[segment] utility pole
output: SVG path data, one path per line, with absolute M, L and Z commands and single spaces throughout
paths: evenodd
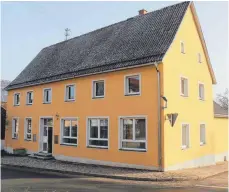
M 68 38 L 69 35 L 70 37 L 70 33 L 72 31 L 68 28 L 66 28 L 65 31 L 65 40 L 69 39 Z

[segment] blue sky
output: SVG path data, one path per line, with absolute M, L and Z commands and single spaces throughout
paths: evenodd
M 1 34 L 2 42 L 1 46 L 2 52 L 2 57 L 1 59 L 2 67 L 1 79 L 13 80 L 26 66 L 36 55 L 42 48 L 64 40 L 64 28 L 71 28 L 71 37 L 74 37 L 128 18 L 136 15 L 140 9 L 144 8 L 149 11 L 151 11 L 176 3 L 171 1 L 164 2 L 156 1 L 150 1 L 146 2 L 2 2 L 1 11 Z M 212 64 L 218 83 L 214 87 L 214 94 L 222 92 L 227 86 L 228 56 L 227 58 L 228 48 L 228 2 L 195 2 L 195 6 L 197 11 L 202 28 Z

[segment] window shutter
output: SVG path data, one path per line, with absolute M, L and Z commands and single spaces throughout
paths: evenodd
M 185 96 L 188 96 L 188 81 L 189 80 L 185 79 L 185 84 L 184 82 L 185 86 L 184 84 L 185 92 Z
M 186 132 L 185 125 L 182 125 L 182 146 L 185 146 L 186 144 Z

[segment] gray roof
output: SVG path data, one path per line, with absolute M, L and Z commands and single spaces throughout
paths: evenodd
M 222 116 L 227 117 L 228 117 L 228 110 L 227 110 L 222 107 L 217 103 L 214 101 L 214 114 L 215 116 L 219 116 L 224 117 Z
M 40 52 L 7 88 L 7 90 L 28 86 L 77 77 L 81 75 L 86 75 L 129 67 L 154 62 L 161 62 L 165 54 L 172 42 L 190 2 L 183 2 L 171 6 L 142 15 L 136 16 L 120 22 L 62 42 L 52 45 L 41 50 Z

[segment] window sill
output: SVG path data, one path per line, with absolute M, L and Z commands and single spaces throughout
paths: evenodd
M 147 150 L 145 149 L 124 149 L 122 148 L 118 150 L 122 151 L 126 151 L 139 152 L 147 152 Z
M 185 98 L 189 97 L 190 96 L 186 95 L 181 94 L 179 95 Z
M 20 104 L 16 105 L 17 104 L 14 104 L 15 108 L 16 106 L 20 106 Z
M 14 140 L 18 140 L 18 138 L 11 138 Z
M 108 149 L 108 147 L 98 146 L 87 146 L 87 148 L 91 148 L 100 149 Z
M 186 150 L 190 148 L 187 146 L 181 146 L 182 151 L 183 150 Z
M 77 144 L 72 144 L 62 143 L 59 145 L 68 146 L 77 147 Z
M 125 96 L 140 96 L 142 94 L 138 93 L 131 93 L 133 94 L 129 93 L 126 93 Z
M 105 97 L 103 96 L 96 96 L 92 97 L 92 99 L 103 99 Z
M 51 102 L 43 102 L 43 104 L 51 104 Z
M 26 105 L 30 106 L 34 103 L 28 103 Z
M 202 146 L 206 145 L 206 143 L 202 143 L 201 141 L 200 146 Z
M 24 141 L 32 141 L 32 139 L 24 139 Z
M 65 100 L 65 102 L 74 102 L 75 100 L 76 99 L 73 99 L 69 100 Z
M 205 99 L 203 98 L 199 98 L 200 101 L 205 101 Z

